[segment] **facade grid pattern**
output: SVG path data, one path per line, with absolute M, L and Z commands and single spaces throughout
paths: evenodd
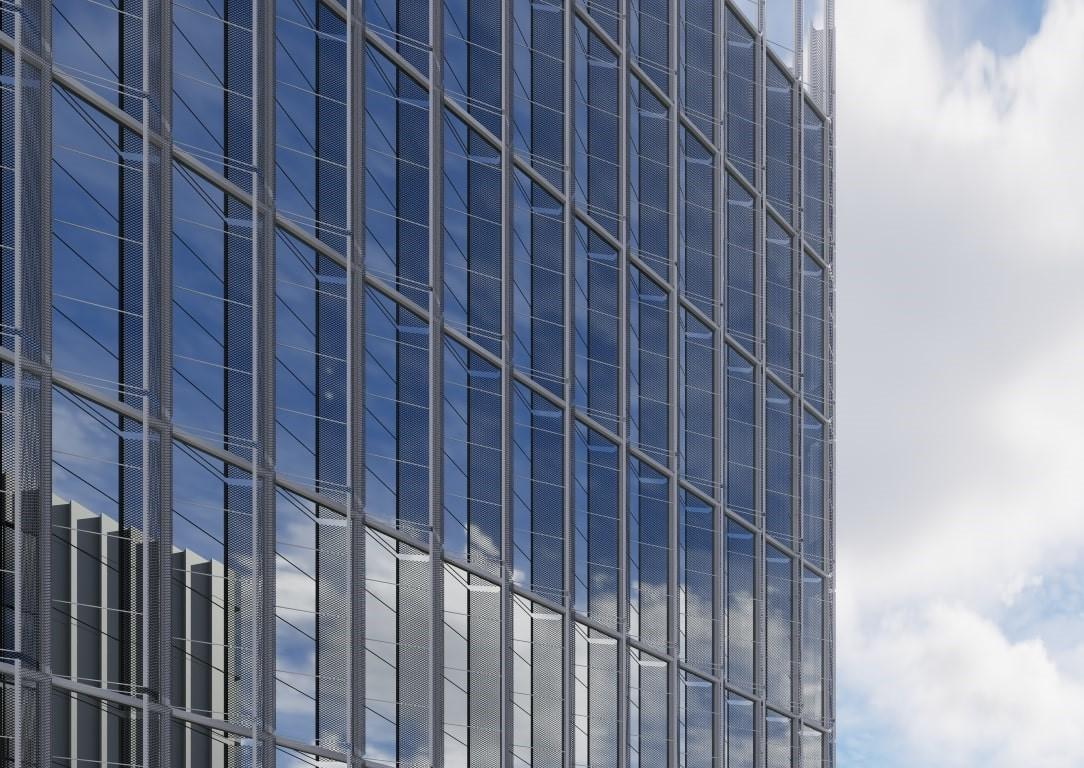
M 834 8 L 828 0 L 2 0 L 0 13 L 0 766 L 367 766 L 373 768 L 831 768 L 834 763 Z

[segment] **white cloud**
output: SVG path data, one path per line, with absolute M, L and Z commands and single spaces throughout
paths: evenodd
M 838 436 L 840 743 L 875 732 L 883 754 L 912 755 L 927 766 L 1084 765 L 1084 742 L 1064 720 L 1070 702 L 1084 700 L 1081 651 L 1053 654 L 1041 621 L 1007 636 L 1001 622 L 1008 605 L 1036 599 L 1036 582 L 1075 561 L 1084 564 L 1083 401 L 1078 390 L 1084 375 L 1084 236 L 1084 144 L 1077 139 L 1084 113 L 1084 0 L 1050 0 L 1040 29 L 1017 54 L 1000 58 L 978 43 L 955 55 L 943 51 L 935 27 L 950 8 L 940 0 L 840 0 L 837 17 L 839 55 Z

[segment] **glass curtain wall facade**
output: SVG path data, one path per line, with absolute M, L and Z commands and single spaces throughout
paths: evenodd
M 572 768 L 824 768 L 833 765 L 833 445 L 833 0 L 11 0 L 0 7 L 0 588 L 0 766 L 308 766 Z

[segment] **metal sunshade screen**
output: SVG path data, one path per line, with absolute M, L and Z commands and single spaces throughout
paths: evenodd
M 444 565 L 444 759 L 446 765 L 486 768 L 500 764 L 502 727 L 501 714 L 503 700 L 501 664 L 501 606 L 500 587 L 450 565 Z
M 630 649 L 628 672 L 629 699 L 628 716 L 628 764 L 630 768 L 661 768 L 669 765 L 670 740 L 668 728 L 669 685 L 668 662 L 638 650 Z
M 618 761 L 618 692 L 617 681 L 618 671 L 617 640 L 578 623 L 574 630 L 574 668 L 573 672 L 574 698 L 574 741 L 573 764 L 579 768 L 615 768 Z
M 344 752 L 349 742 L 349 689 L 351 648 L 348 529 L 344 515 L 279 488 L 276 492 L 275 585 L 275 638 L 276 732 L 298 741 Z
M 366 760 L 374 765 L 418 768 L 431 765 L 430 742 L 432 628 L 431 624 L 432 606 L 429 589 L 431 564 L 429 555 L 369 529 L 366 535 L 366 601 L 365 616 L 366 712 Z
M 513 765 L 517 768 L 561 768 L 564 754 L 564 675 L 562 647 L 564 640 L 564 624 L 562 615 L 518 596 L 513 599 L 513 724 Z

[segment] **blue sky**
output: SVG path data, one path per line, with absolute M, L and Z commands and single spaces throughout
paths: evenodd
M 1076 720 L 1084 689 L 1084 403 L 1078 389 L 1084 374 L 1084 241 L 1078 230 L 1084 218 L 1084 151 L 1078 137 L 1084 114 L 1084 0 L 838 0 L 838 466 L 838 763 L 840 767 L 1065 768 L 1084 766 L 1084 731 Z

